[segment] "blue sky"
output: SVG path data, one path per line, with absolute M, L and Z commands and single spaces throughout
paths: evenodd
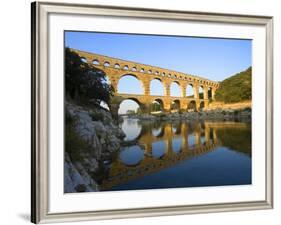
M 122 34 L 87 32 L 65 32 L 65 46 L 81 50 L 105 55 L 160 67 L 181 72 L 201 76 L 216 81 L 220 81 L 236 73 L 244 70 L 252 65 L 252 44 L 251 40 L 207 38 L 168 36 L 145 35 Z M 118 86 L 119 92 L 134 93 L 142 93 L 141 85 L 131 77 L 124 77 Z M 155 91 L 155 95 L 163 92 L 161 84 L 151 84 L 151 89 Z M 171 95 L 179 95 L 180 91 L 176 87 L 171 89 Z

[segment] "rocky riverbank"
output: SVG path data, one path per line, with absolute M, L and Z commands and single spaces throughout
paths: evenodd
M 186 112 L 164 113 L 153 114 L 135 115 L 130 115 L 127 117 L 132 118 L 144 120 L 164 120 L 162 121 L 171 120 L 219 120 L 217 121 L 226 120 L 232 120 L 247 121 L 251 121 L 251 108 L 247 107 L 248 108 L 236 109 L 211 109 L 199 112 Z
M 100 174 L 105 174 L 103 170 L 107 170 L 104 167 L 104 162 L 111 160 L 115 153 L 117 154 L 120 148 L 123 139 L 125 135 L 121 129 L 114 122 L 110 114 L 107 110 L 97 107 L 91 107 L 91 108 L 79 106 L 69 102 L 67 102 L 65 106 L 66 115 L 65 138 L 65 151 L 64 174 L 64 189 L 65 193 L 93 191 L 98 190 L 98 186 L 99 180 L 103 180 Z

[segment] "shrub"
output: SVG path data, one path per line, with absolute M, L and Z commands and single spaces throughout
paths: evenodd
M 234 113 L 235 116 L 238 116 L 240 112 L 239 110 L 235 110 Z

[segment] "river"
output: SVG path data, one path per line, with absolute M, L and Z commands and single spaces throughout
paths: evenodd
M 164 188 L 199 187 L 208 186 L 235 185 L 242 185 L 251 184 L 251 124 L 242 122 L 226 121 L 217 122 L 205 121 L 190 122 L 184 121 L 166 121 L 162 122 L 156 121 L 144 121 L 124 117 L 124 121 L 120 125 L 126 135 L 125 140 L 128 144 L 122 148 L 112 161 L 106 164 L 106 171 L 100 184 L 100 191 L 149 189 Z

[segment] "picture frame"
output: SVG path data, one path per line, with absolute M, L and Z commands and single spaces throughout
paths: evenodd
M 269 16 L 243 15 L 200 12 L 177 11 L 143 8 L 133 8 L 110 6 L 39 2 L 34 2 L 31 6 L 31 23 L 32 31 L 31 35 L 32 53 L 32 125 L 32 152 L 31 156 L 32 162 L 31 175 L 32 179 L 31 192 L 31 222 L 36 223 L 93 220 L 106 219 L 140 217 L 202 213 L 246 210 L 269 209 L 273 209 L 273 18 Z M 263 195 L 249 200 L 225 201 L 208 203 L 188 204 L 189 203 L 170 204 L 163 202 L 161 206 L 149 206 L 123 207 L 112 209 L 106 209 L 94 210 L 82 208 L 78 210 L 69 209 L 64 211 L 62 210 L 53 210 L 50 206 L 52 200 L 53 202 L 52 194 L 56 191 L 50 183 L 52 178 L 51 174 L 53 159 L 49 149 L 56 147 L 55 144 L 50 143 L 51 130 L 50 119 L 53 115 L 51 110 L 54 106 L 50 96 L 53 84 L 50 79 L 53 65 L 50 62 L 50 47 L 51 43 L 50 36 L 50 28 L 53 24 L 50 18 L 53 15 L 59 15 L 77 18 L 78 16 L 120 19 L 140 19 L 157 22 L 162 21 L 174 22 L 179 24 L 191 22 L 198 23 L 197 26 L 205 23 L 229 26 L 233 25 L 238 27 L 248 26 L 257 27 L 261 29 L 259 34 L 265 38 L 265 46 L 263 58 L 265 67 L 260 76 L 255 79 L 265 79 L 264 88 L 265 98 L 259 101 L 264 101 L 264 118 L 260 118 L 265 128 L 263 139 L 264 147 L 259 147 L 261 152 L 264 153 L 264 166 L 262 170 L 265 176 L 261 183 Z M 73 198 L 80 199 L 79 195 L 72 195 Z M 216 34 L 216 36 L 225 37 L 220 34 Z M 58 162 L 62 168 L 63 162 Z M 63 37 L 56 37 L 62 41 Z M 64 117 L 59 117 L 57 121 L 59 121 Z M 253 142 L 257 141 L 253 137 Z M 57 88 L 63 89 L 63 86 Z

